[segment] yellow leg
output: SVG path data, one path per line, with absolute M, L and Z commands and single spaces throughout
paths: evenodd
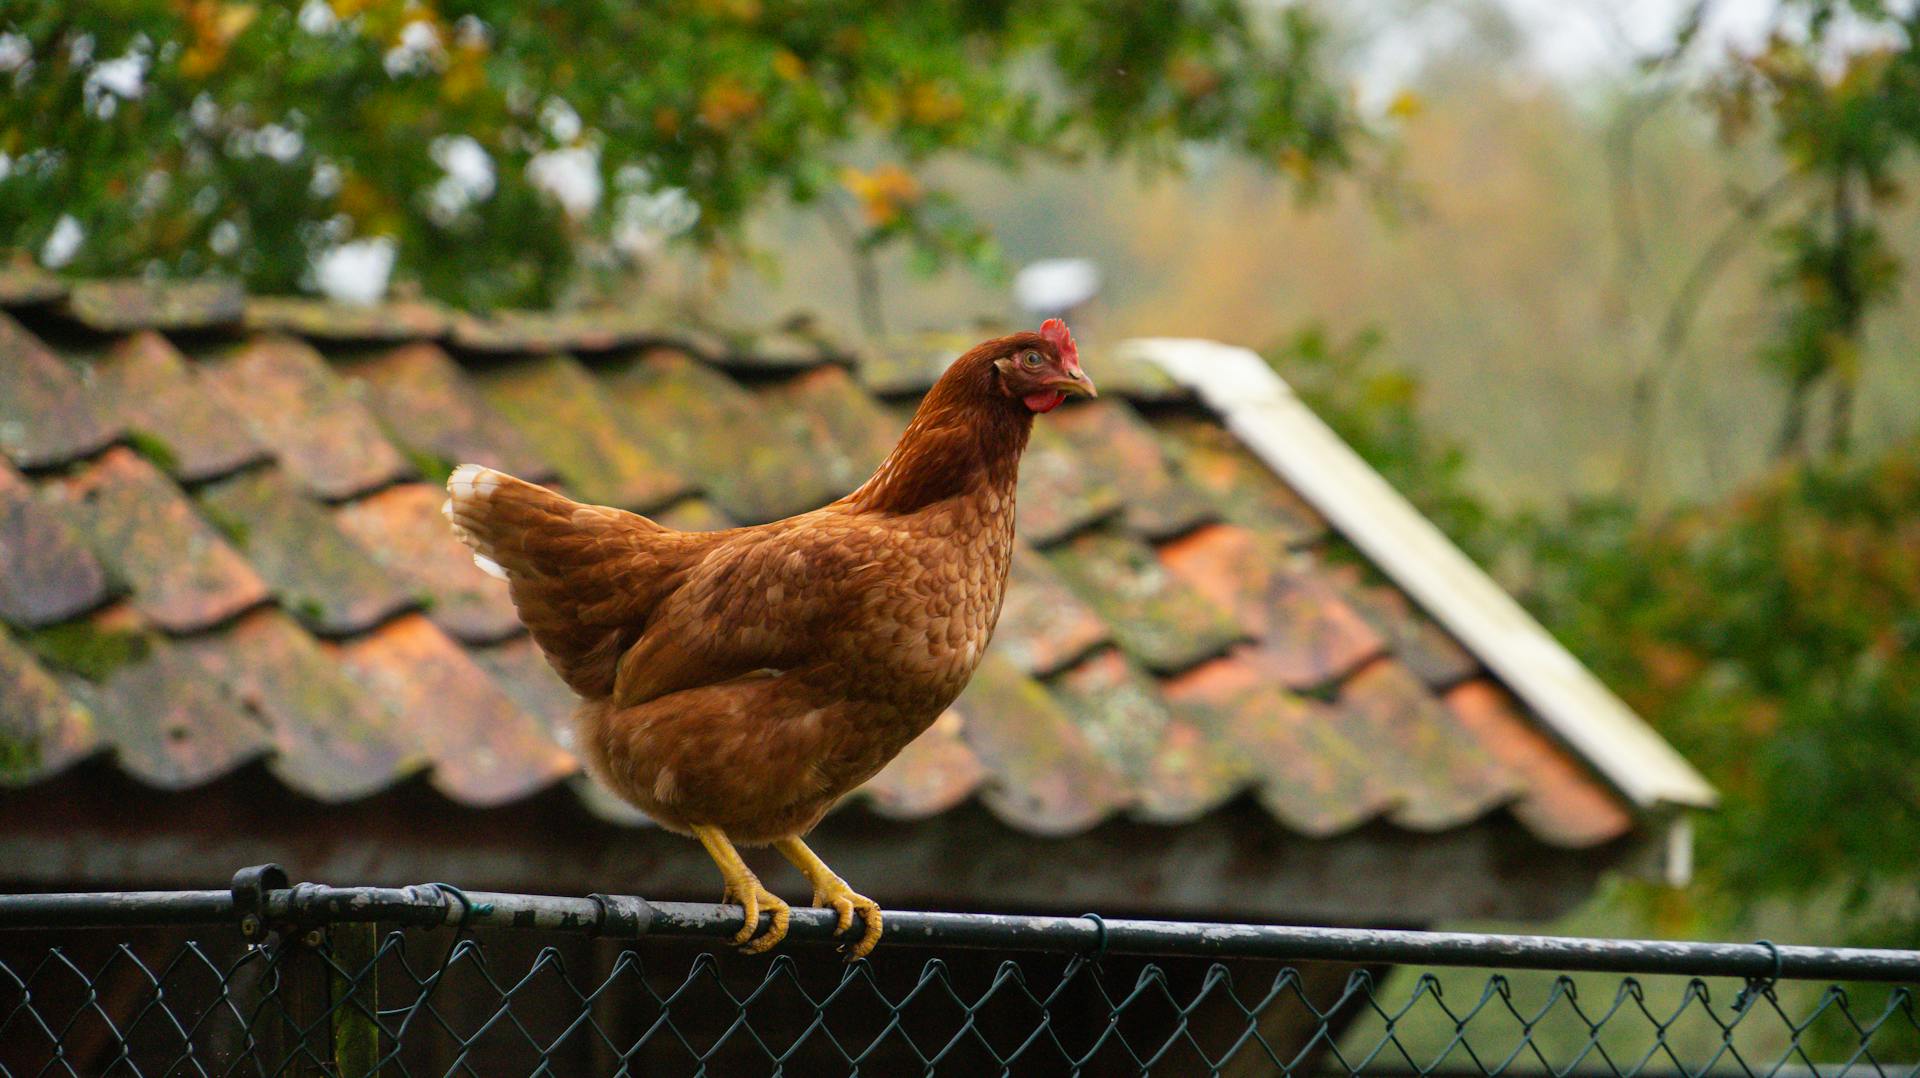
M 874 901 L 854 891 L 796 836 L 775 841 L 775 848 L 803 873 L 813 886 L 812 906 L 831 907 L 839 913 L 835 936 L 845 933 L 850 927 L 856 910 L 861 914 L 864 926 L 863 937 L 849 950 L 849 960 L 865 957 L 873 950 L 882 933 L 882 916 L 880 908 Z
M 722 901 L 735 900 L 744 908 L 744 926 L 732 941 L 748 954 L 762 953 L 779 943 L 788 932 L 790 909 L 787 903 L 765 889 L 720 828 L 695 824 L 691 829 L 720 869 L 726 888 Z M 757 938 L 753 938 L 762 908 L 767 909 L 772 918 L 768 930 Z

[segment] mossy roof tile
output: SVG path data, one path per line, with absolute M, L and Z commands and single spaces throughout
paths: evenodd
M 64 664 L 66 689 L 94 715 L 103 745 L 110 748 L 119 767 L 149 785 L 170 790 L 197 787 L 271 751 L 271 742 L 264 727 L 198 658 L 193 650 L 152 629 L 132 608 L 122 603 L 75 622 L 41 631 L 27 641 L 46 664 Z
M 1091 606 L 1081 600 L 1046 559 L 1023 542 L 1016 542 L 1008 589 L 994 639 L 994 648 L 1023 670 L 1037 676 L 1051 675 L 1089 652 L 1093 648 L 1112 639 L 1112 630 Z
M 834 448 L 798 414 L 774 412 L 720 371 L 673 350 L 656 350 L 603 371 L 602 381 L 624 428 L 634 440 L 652 448 L 679 473 L 692 478 L 731 518 L 746 523 L 762 523 L 811 510 L 844 494 L 830 470 L 815 465 Z
M 902 819 L 920 819 L 944 812 L 965 800 L 974 793 L 989 774 L 963 736 L 964 719 L 958 711 L 948 710 L 859 791 L 876 812 L 884 816 Z
M 1287 549 L 1277 540 L 1232 524 L 1210 525 L 1159 548 L 1160 560 L 1174 576 L 1232 613 L 1238 623 L 1256 643 L 1260 664 L 1274 677 L 1296 690 L 1324 687 L 1384 650 L 1384 641 L 1317 571 L 1310 557 Z
M 343 636 L 365 631 L 414 604 L 414 597 L 361 546 L 342 532 L 332 516 L 275 466 L 249 470 L 199 489 L 195 496 L 204 517 L 218 527 L 268 584 L 280 606 L 293 614 L 308 630 L 327 636 Z
M 129 450 L 116 447 L 82 472 L 60 483 L 56 489 L 114 577 L 128 585 L 133 605 L 162 629 L 177 634 L 207 629 L 269 599 L 268 588 L 251 566 L 196 510 L 186 496 L 152 465 Z
M 104 413 L 127 432 L 128 440 L 159 457 L 164 469 L 181 482 L 199 482 L 222 476 L 269 457 L 268 449 L 254 437 L 221 387 L 203 376 L 165 337 L 152 330 L 140 330 L 117 341 L 86 366 L 90 386 Z
M 207 368 L 221 385 L 228 400 L 244 414 L 258 437 L 271 448 L 288 471 L 317 496 L 332 502 L 353 497 L 412 474 L 411 466 L 385 436 L 370 411 L 311 345 L 287 336 L 263 334 Z
M 1117 490 L 1123 505 L 1122 521 L 1129 530 L 1147 539 L 1158 540 L 1180 535 L 1222 515 L 1209 496 L 1174 471 L 1152 429 L 1124 401 L 1100 399 L 1061 409 L 1054 417 L 1055 425 L 1072 447 L 1081 472 L 1097 476 Z
M 616 414 L 617 406 L 587 370 L 568 356 L 550 355 L 497 362 L 472 373 L 485 399 L 520 430 L 529 443 L 549 461 L 575 497 L 590 502 L 643 512 L 659 508 L 693 491 L 693 485 L 671 468 L 659 453 L 629 438 Z
M 991 776 L 982 787 L 982 799 L 998 816 L 1017 827 L 1040 834 L 1069 834 L 1091 827 L 1130 801 L 1124 779 L 1106 763 L 1065 708 L 1041 685 L 990 651 L 954 708 L 962 715 L 961 738 Z
M 175 646 L 192 657 L 196 668 L 215 680 L 249 716 L 267 728 L 273 749 L 268 767 L 285 785 L 322 801 L 341 802 L 373 794 L 424 765 L 424 756 L 377 697 L 347 677 L 338 662 L 282 611 L 266 607 L 221 630 L 177 641 Z
M 1370 746 L 1350 740 L 1339 731 L 1327 704 L 1291 693 L 1268 677 L 1242 648 L 1178 676 L 1165 684 L 1165 695 L 1177 719 L 1192 727 L 1242 771 L 1240 781 L 1254 786 L 1261 804 L 1295 831 L 1313 838 L 1328 838 L 1362 824 L 1390 809 L 1397 802 L 1394 789 L 1375 765 Z
M 512 802 L 549 786 L 577 770 L 573 758 L 553 741 L 544 723 L 525 712 L 462 648 L 422 616 L 405 615 L 364 636 L 335 647 L 348 674 L 393 712 L 396 736 L 423 749 L 433 765 L 432 783 L 449 796 L 468 805 L 489 806 Z
M 243 326 L 252 331 L 294 334 L 313 340 L 361 343 L 373 343 L 436 339 L 446 335 L 450 326 L 450 314 L 437 304 L 416 300 L 400 300 L 367 305 L 339 303 L 299 296 L 249 297 L 243 312 Z
M 535 482 L 544 482 L 556 475 L 553 466 L 526 441 L 524 435 L 488 404 L 447 351 L 435 343 L 418 342 L 334 362 L 335 368 L 369 404 L 393 442 L 407 454 L 422 473 L 439 482 L 456 465 L 469 462 L 483 464 Z
M 11 317 L 0 312 L 0 418 L 0 453 L 24 470 L 60 465 L 93 454 L 120 436 L 120 430 L 106 419 L 75 373 L 42 342 Z
M 491 643 L 517 634 L 521 627 L 504 583 L 480 571 L 467 548 L 449 538 L 448 526 L 440 510 L 447 497 L 443 489 L 420 483 L 401 483 L 335 509 L 334 520 L 347 535 L 425 609 L 432 621 L 459 639 L 472 643 Z
M 1074 445 L 1051 424 L 1036 423 L 1026 454 L 1021 463 L 1017 491 L 1016 526 L 1019 533 L 1036 546 L 1047 548 L 1118 512 L 1124 505 L 1118 480 L 1100 469 L 1085 469 Z
M 627 824 L 647 822 L 583 776 L 569 751 L 574 700 L 520 627 L 502 584 L 479 571 L 439 517 L 444 471 L 474 459 L 584 499 L 646 512 L 674 528 L 715 529 L 810 509 L 862 483 L 896 443 L 921 392 L 985 331 L 856 357 L 801 321 L 729 339 L 647 313 L 465 316 L 408 301 L 363 310 L 298 299 L 257 300 L 238 316 L 220 293 L 110 282 L 65 308 L 35 298 L 45 341 L 0 315 L 0 364 L 33 373 L 37 388 L 0 398 L 0 453 L 20 452 L 30 477 L 0 466 L 0 618 L 15 626 L 0 651 L 0 761 L 21 781 L 110 747 L 132 774 L 164 787 L 195 786 L 260 755 L 285 786 L 336 800 L 383 789 L 423 766 L 447 795 L 468 805 L 500 805 L 567 781 L 596 815 Z M 1120 814 L 1171 824 L 1197 817 L 1248 791 L 1291 831 L 1328 838 L 1379 818 L 1406 829 L 1446 828 L 1507 808 L 1537 837 L 1568 847 L 1607 842 L 1638 822 L 1403 597 L 1327 557 L 1328 523 L 1194 399 L 1149 368 L 1085 350 L 1102 396 L 1039 419 L 1022 471 L 1018 545 L 995 646 L 962 698 L 859 795 L 878 812 L 912 820 L 976 797 L 1015 829 L 1068 834 Z M 225 354 L 183 359 L 168 328 L 252 334 Z M 61 331 L 63 309 L 112 334 Z
M 1219 654 L 1248 634 L 1225 608 L 1162 565 L 1153 548 L 1133 538 L 1111 531 L 1088 532 L 1046 554 L 1054 567 L 1110 626 L 1121 648 L 1147 668 L 1161 674 L 1177 672 Z
M 1311 542 L 1327 534 L 1328 524 L 1324 517 L 1242 445 L 1232 433 L 1212 419 L 1188 410 L 1160 416 L 1151 422 L 1163 438 L 1162 447 L 1186 480 L 1206 492 L 1228 521 L 1294 545 Z
M 84 281 L 73 284 L 65 301 L 66 311 L 78 322 L 97 331 L 115 333 L 149 328 L 164 331 L 205 329 L 235 325 L 242 320 L 246 296 L 236 282 L 216 279 L 186 280 L 121 279 Z
M 41 496 L 34 485 L 0 461 L 0 620 L 29 628 L 65 620 L 100 605 L 108 594 L 108 580 L 103 567 L 69 519 L 70 513 Z
M 1383 658 L 1358 671 L 1343 685 L 1333 711 L 1341 734 L 1370 752 L 1376 766 L 1392 783 L 1398 804 L 1389 815 L 1399 825 L 1414 830 L 1437 832 L 1478 818 L 1524 793 L 1522 778 L 1495 757 L 1423 683 L 1397 661 Z
M 36 662 L 31 653 L 0 627 L 0 788 L 23 786 L 48 778 L 97 750 L 99 735 L 91 712 L 64 690 L 56 678 Z

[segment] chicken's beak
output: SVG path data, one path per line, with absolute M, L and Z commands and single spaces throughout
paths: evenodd
M 1082 369 L 1076 367 L 1067 372 L 1067 377 L 1048 382 L 1048 387 L 1071 395 L 1089 398 L 1096 398 L 1098 394 L 1095 385 Z

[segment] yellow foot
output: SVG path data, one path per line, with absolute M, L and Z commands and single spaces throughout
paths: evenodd
M 757 954 L 765 952 L 782 941 L 788 932 L 790 917 L 790 905 L 763 887 L 755 876 L 748 875 L 738 888 L 731 880 L 721 901 L 738 901 L 744 912 L 743 928 L 731 939 L 745 954 Z M 761 910 L 768 911 L 771 919 L 767 930 L 755 938 Z
M 721 902 L 736 901 L 743 907 L 744 925 L 732 941 L 748 954 L 760 954 L 781 942 L 788 932 L 790 908 L 787 903 L 764 888 L 720 828 L 695 824 L 691 829 L 715 861 L 726 884 Z M 760 914 L 763 909 L 771 914 L 771 922 L 766 932 L 755 938 Z
M 774 846 L 807 877 L 814 887 L 812 906 L 819 908 L 834 908 L 839 915 L 835 935 L 841 935 L 850 929 L 855 911 L 859 911 L 863 922 L 863 936 L 849 949 L 848 962 L 864 957 L 872 952 L 882 934 L 882 914 L 878 904 L 855 891 L 823 862 L 796 836 L 775 841 Z
M 819 908 L 833 908 L 839 914 L 834 936 L 843 935 L 851 928 L 854 914 L 859 911 L 863 924 L 863 935 L 849 950 L 848 961 L 868 956 L 875 947 L 882 933 L 882 913 L 878 903 L 856 892 L 843 880 L 836 877 L 826 883 L 825 887 L 816 886 L 811 904 Z

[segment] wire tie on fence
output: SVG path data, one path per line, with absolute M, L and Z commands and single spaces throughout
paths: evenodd
M 1733 1002 L 1734 1011 L 1738 1012 L 1746 1010 L 1756 996 L 1771 991 L 1783 975 L 1783 958 L 1779 949 L 1772 941 L 1763 939 L 1755 941 L 1755 945 L 1766 948 L 1772 959 L 1772 968 L 1768 977 L 1749 977 Z
M 1093 922 L 1096 930 L 1096 940 L 1092 960 L 1097 965 L 1104 958 L 1108 946 L 1107 927 L 1104 920 L 1099 914 L 1089 912 L 1080 916 Z
M 476 903 L 460 888 L 451 884 L 440 882 L 432 882 L 425 885 L 446 896 L 456 899 L 462 907 L 461 927 L 466 927 L 474 916 L 485 916 L 494 913 L 494 903 Z

